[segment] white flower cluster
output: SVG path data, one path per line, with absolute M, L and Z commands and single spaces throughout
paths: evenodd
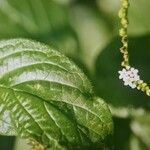
M 124 81 L 124 85 L 128 86 L 126 85 L 128 85 L 132 88 L 134 88 L 132 89 L 136 88 L 136 83 L 134 82 L 138 81 L 142 82 L 142 80 L 140 80 L 140 76 L 138 74 L 138 70 L 134 68 L 129 66 L 129 67 L 121 69 L 123 70 L 118 72 L 120 75 L 119 74 L 119 79 L 122 79 Z

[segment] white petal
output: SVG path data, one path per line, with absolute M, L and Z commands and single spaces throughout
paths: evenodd
M 136 81 L 140 80 L 140 78 L 141 77 L 137 76 L 135 77 L 134 78 L 135 82 Z
M 132 82 L 129 82 L 128 80 L 124 82 L 124 85 L 128 85 Z
M 137 85 L 133 84 L 131 86 L 132 89 L 136 88 L 136 86 Z
M 122 71 L 118 71 L 119 74 L 122 74 Z
M 125 81 L 124 84 L 126 87 L 128 85 Z
M 134 71 L 134 73 L 138 74 L 136 73 L 140 72 L 136 69 Z
M 123 68 L 122 72 L 125 73 L 127 72 L 127 70 Z
M 136 70 L 132 67 L 130 70 L 133 72 Z
M 120 74 L 119 79 L 123 79 L 123 76 L 121 75 Z

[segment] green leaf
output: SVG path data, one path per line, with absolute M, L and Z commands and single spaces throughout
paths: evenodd
M 145 150 L 146 150 L 150 149 L 150 141 L 149 143 L 150 135 L 150 114 L 148 113 L 140 116 L 137 116 L 132 120 L 131 125 L 132 132 L 134 133 L 135 137 L 137 137 L 141 146 L 143 145 L 143 149 L 141 150 L 143 150 L 145 146 Z
M 98 11 L 95 7 L 94 2 L 89 2 L 81 1 L 81 3 L 72 8 L 71 15 L 73 19 L 71 20 L 75 30 L 76 30 L 78 37 L 78 38 L 80 42 L 81 52 L 80 56 L 79 56 L 83 61 L 92 74 L 93 74 L 94 63 L 98 53 L 103 49 L 110 40 L 112 36 L 112 31 L 109 27 L 107 23 L 104 18 L 100 15 Z M 86 3 L 90 5 L 90 7 L 87 6 Z
M 149 148 L 145 147 L 145 145 L 141 142 L 139 138 L 134 135 L 131 135 L 130 142 L 130 150 L 136 150 L 134 149 L 139 150 L 149 150 Z
M 1 0 L 0 5 L 0 15 L 1 21 L 4 20 L 4 21 L 0 23 L 2 27 L 0 31 L 6 35 L 7 32 L 10 36 L 10 32 L 6 30 L 10 27 L 10 31 L 14 32 L 18 35 L 23 33 L 17 32 L 19 31 L 23 31 L 24 35 L 31 34 L 29 35 L 35 36 L 40 34 L 42 37 L 42 35 L 46 36 L 46 35 L 50 34 L 50 32 L 61 27 L 65 26 L 67 22 L 67 10 L 65 10 L 59 5 L 53 2 L 48 0 L 43 0 L 45 1 L 39 0 L 38 2 L 35 0 L 18 1 L 16 0 Z M 8 22 L 8 26 L 3 26 L 7 24 Z M 4 32 L 7 31 L 6 33 Z
M 92 147 L 96 149 L 102 148 L 106 148 L 106 142 L 112 134 L 112 121 L 110 112 L 107 106 L 103 100 L 93 96 L 93 88 L 87 78 L 78 67 L 63 55 L 58 52 L 53 50 L 46 46 L 36 42 L 20 39 L 16 39 L 12 40 L 5 40 L 0 42 L 0 109 L 1 115 L 0 119 L 1 121 L 0 130 L 1 134 L 12 135 L 12 133 L 17 136 L 34 139 L 43 145 L 47 148 L 51 147 L 51 149 L 87 149 Z
M 66 6 L 62 5 L 50 0 L 27 0 L 23 1 L 13 0 L 1 0 L 0 3 L 0 39 L 16 37 L 22 37 L 34 39 L 53 45 L 56 49 L 60 49 L 64 52 L 70 56 L 77 52 L 78 47 L 78 43 L 76 35 L 69 22 L 69 10 L 68 6 Z
M 117 109 L 116 115 L 121 115 L 118 111 L 119 109 L 124 112 L 126 117 L 130 116 L 130 112 L 135 111 L 133 110 L 140 109 L 138 110 L 144 109 L 149 111 L 150 107 L 150 97 L 149 97 L 144 93 L 135 89 L 134 90 L 129 87 L 124 86 L 122 81 L 121 80 L 120 81 L 118 75 L 119 77 L 118 71 L 121 70 L 121 65 L 122 57 L 119 50 L 120 44 L 119 40 L 118 39 L 114 39 L 99 55 L 96 62 L 95 67 L 96 65 L 96 75 L 95 84 L 97 92 L 97 94 L 101 95 L 101 97 L 107 100 L 109 104 L 113 105 L 113 110 Z M 134 38 L 130 38 L 129 41 L 129 47 L 130 61 L 131 65 L 139 70 L 140 78 L 149 84 L 148 80 L 149 81 L 150 74 L 149 69 L 149 63 L 150 51 L 147 49 L 150 49 L 150 37 L 148 36 L 144 36 L 142 37 Z M 126 112 L 124 111 L 126 108 Z
M 150 22 L 149 19 L 149 15 L 148 15 L 150 12 L 149 5 L 150 7 L 150 1 L 147 0 L 143 2 L 142 0 L 131 0 L 130 3 L 129 12 L 128 10 L 129 18 L 129 28 L 128 33 L 133 36 L 142 35 L 150 33 L 150 29 L 149 26 Z M 109 22 L 112 26 L 112 30 L 115 30 L 115 33 L 118 34 L 118 10 L 119 10 L 121 5 L 121 1 L 119 0 L 97 0 L 97 3 L 100 9 L 105 17 Z
M 52 0 L 55 2 L 65 5 L 69 5 L 73 0 Z

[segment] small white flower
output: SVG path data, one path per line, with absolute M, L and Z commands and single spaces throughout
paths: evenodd
M 132 67 L 128 66 L 128 67 L 122 69 L 122 71 L 117 72 L 121 75 L 119 75 L 119 79 L 122 79 L 124 81 L 124 85 L 128 86 L 126 85 L 128 85 L 132 88 L 136 88 L 136 83 L 134 82 L 139 81 L 143 82 L 142 81 L 141 79 L 140 81 L 140 76 L 138 74 L 138 70 Z
M 120 77 L 119 75 L 119 79 L 124 79 L 126 75 L 126 69 L 125 71 L 124 67 L 122 71 L 119 71 Z

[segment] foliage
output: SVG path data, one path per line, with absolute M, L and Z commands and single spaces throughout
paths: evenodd
M 115 150 L 146 150 L 150 149 L 150 129 L 149 125 L 150 119 L 150 98 L 138 91 L 123 86 L 122 82 L 118 78 L 118 72 L 122 58 L 119 52 L 120 42 L 118 36 L 118 11 L 120 4 L 120 0 L 22 0 L 0 0 L 0 40 L 0 71 L 0 122 L 1 134 L 13 135 L 25 138 L 30 138 L 34 139 L 48 147 L 63 149 L 111 149 L 113 146 Z M 149 25 L 150 1 L 140 1 L 130 0 L 129 19 L 129 49 L 131 65 L 140 70 L 140 75 L 144 81 L 149 81 L 150 71 L 149 72 L 150 42 L 150 30 Z M 2 136 L 0 140 L 0 149 L 12 150 L 12 146 L 5 148 L 3 146 L 3 141 L 12 143 L 15 139 Z M 34 40 L 47 44 L 48 46 L 32 41 Z M 112 139 L 112 134 L 113 125 L 114 122 L 114 138 Z M 15 38 L 27 38 L 32 40 L 18 39 Z M 14 38 L 16 40 L 2 40 Z M 114 119 L 112 124 L 111 113 Z M 107 103 L 111 111 L 110 114 Z
M 0 124 L 1 128 L 0 133 L 4 135 L 11 135 L 18 136 L 29 139 L 34 139 L 45 147 L 45 149 L 51 148 L 52 149 L 80 149 L 93 147 L 102 149 L 105 148 L 105 141 L 112 133 L 112 122 L 109 110 L 106 104 L 99 98 L 93 97 L 94 96 L 91 84 L 78 67 L 75 66 L 69 59 L 58 52 L 38 43 L 22 39 L 14 40 L 5 40 L 0 42 L 0 59 L 1 63 L 0 68 L 0 94 L 1 104 L 0 111 L 1 109 Z

